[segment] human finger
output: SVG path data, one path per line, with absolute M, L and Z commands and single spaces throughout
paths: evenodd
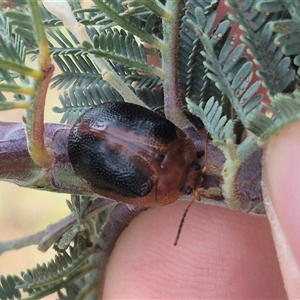
M 264 186 L 264 200 L 271 226 L 277 252 L 287 293 L 290 299 L 300 299 L 300 202 L 300 141 L 299 137 L 300 127 L 300 122 L 296 122 L 283 130 L 269 141 L 265 149 L 263 178 Z
M 187 204 L 186 202 L 177 202 L 171 205 L 153 208 L 137 217 L 122 234 L 117 243 L 107 267 L 104 299 L 165 299 L 200 299 L 217 298 L 256 299 L 261 298 L 282 299 L 286 297 L 267 218 L 247 215 L 243 213 L 223 208 L 199 204 L 194 204 L 189 211 L 177 246 L 173 246 L 174 241 L 182 214 Z

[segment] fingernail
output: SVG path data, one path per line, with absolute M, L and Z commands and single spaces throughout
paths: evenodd
M 269 141 L 266 146 L 264 151 L 263 166 L 263 184 L 264 201 L 271 227 L 277 253 L 285 285 L 289 298 L 300 298 L 300 140 L 299 136 L 300 128 L 300 122 L 296 122 L 283 130 Z

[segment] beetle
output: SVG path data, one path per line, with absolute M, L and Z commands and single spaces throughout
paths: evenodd
M 73 168 L 76 175 L 89 185 L 93 192 L 117 201 L 135 205 L 149 207 L 155 205 L 166 205 L 176 201 L 181 194 L 192 194 L 201 179 L 201 168 L 198 161 L 196 148 L 192 140 L 188 138 L 184 132 L 162 116 L 139 105 L 123 102 L 106 102 L 85 112 L 71 128 L 68 141 L 68 155 Z

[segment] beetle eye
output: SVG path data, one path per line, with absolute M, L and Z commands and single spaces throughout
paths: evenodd
M 193 162 L 191 167 L 195 169 L 193 170 L 197 170 L 197 171 L 201 169 L 200 165 L 196 162 Z
M 193 189 L 189 186 L 185 187 L 185 192 L 188 196 L 189 195 L 192 193 Z
M 205 151 L 203 150 L 199 150 L 201 151 L 197 151 L 196 156 L 197 154 L 197 158 L 200 158 L 204 156 L 205 155 Z

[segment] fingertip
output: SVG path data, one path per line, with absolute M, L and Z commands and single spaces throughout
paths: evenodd
M 285 294 L 268 223 L 265 217 L 256 217 L 227 209 L 195 203 L 191 208 L 185 220 L 177 247 L 173 245 L 181 218 L 187 204 L 186 202 L 177 202 L 164 207 L 155 207 L 138 216 L 128 227 L 119 239 L 107 267 L 104 295 L 106 299 L 134 298 L 139 299 L 187 299 L 218 299 L 226 297 L 237 299 L 247 298 L 252 299 L 285 299 Z
M 300 122 L 296 122 L 284 129 L 270 140 L 265 147 L 263 165 L 264 198 L 266 208 L 270 222 L 278 256 L 287 292 L 290 298 L 300 298 L 300 241 L 299 237 L 300 233 L 300 143 L 299 135 L 300 129 Z

